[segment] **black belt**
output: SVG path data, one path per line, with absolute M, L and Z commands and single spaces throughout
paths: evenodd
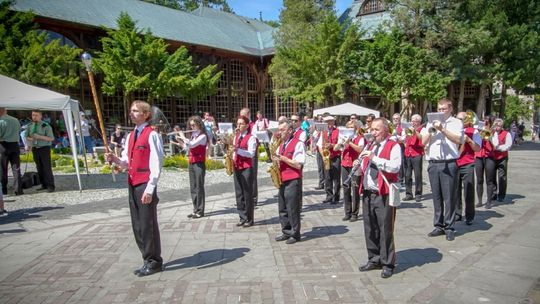
M 429 163 L 451 163 L 456 162 L 456 159 L 452 159 L 448 160 L 429 160 Z
M 51 146 L 42 146 L 40 147 L 32 147 L 32 150 L 40 149 L 43 148 L 47 148 Z
M 379 191 L 372 190 L 366 189 L 364 189 L 363 192 L 364 195 L 379 195 Z

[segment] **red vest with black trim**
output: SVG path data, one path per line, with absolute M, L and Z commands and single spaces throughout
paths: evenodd
M 206 158 L 206 150 L 207 144 L 203 144 L 205 145 L 199 145 L 195 147 L 190 148 L 189 151 L 188 159 L 190 164 L 196 163 L 205 162 Z M 197 136 L 207 136 L 202 133 Z
M 282 161 L 279 162 L 280 174 L 282 182 L 286 182 L 287 181 L 297 179 L 302 177 L 302 169 L 298 169 L 294 168 Z M 287 143 L 284 149 L 285 142 L 279 148 L 280 154 L 292 160 L 294 155 L 297 142 L 301 142 L 298 138 L 294 137 Z
M 498 151 L 494 149 L 493 150 L 492 158 L 496 160 L 500 160 L 505 158 L 508 157 L 508 151 Z M 506 130 L 502 130 L 498 135 L 498 139 L 499 145 L 502 145 L 506 143 L 506 137 L 508 133 Z
M 475 158 L 484 158 L 491 157 L 493 153 L 493 147 L 492 143 L 488 140 L 482 139 L 482 143 L 481 148 L 479 151 L 475 152 Z
M 395 173 L 391 173 L 385 172 L 378 170 L 377 177 L 377 183 L 378 187 L 379 195 L 388 195 L 389 191 L 388 187 L 381 176 L 381 172 L 385 176 L 389 183 L 393 183 L 397 181 L 399 176 L 399 171 Z M 394 146 L 398 144 L 398 143 L 392 140 L 388 139 L 385 145 L 382 150 L 377 157 L 390 160 L 391 151 Z M 363 174 L 362 174 L 359 186 L 359 193 L 361 194 L 363 190 L 363 178 L 365 177 L 369 163 L 369 159 L 365 158 L 364 157 L 362 166 Z
M 461 167 L 468 164 L 474 163 L 475 159 L 475 153 L 470 145 L 466 143 L 464 143 L 463 150 L 460 155 L 456 162 L 459 168 L 460 167 Z M 464 128 L 464 132 L 465 136 L 467 136 L 471 139 L 473 139 L 473 137 L 475 129 L 471 127 L 466 127 L 468 128 Z
M 333 127 L 328 131 L 323 133 L 324 139 L 326 143 L 330 143 L 331 144 L 329 148 L 330 154 L 330 159 L 333 159 L 338 157 L 341 155 L 341 151 L 337 150 L 338 151 L 334 150 L 334 145 L 337 144 L 339 137 L 339 131 L 337 128 Z
M 418 137 L 416 133 L 415 133 L 411 136 L 407 136 L 405 140 L 405 149 L 404 153 L 405 157 L 409 157 L 410 158 L 419 156 L 424 155 L 424 147 L 421 140 Z M 416 129 L 417 132 L 421 132 L 422 127 L 420 127 Z
M 349 145 L 348 145 L 344 148 L 343 152 L 341 165 L 344 167 L 351 168 L 353 167 L 353 162 L 358 158 L 359 154 L 356 150 L 355 150 Z M 358 145 L 359 141 L 364 137 L 361 135 L 359 135 L 354 138 L 352 142 L 356 145 Z
M 150 170 L 149 166 L 150 154 L 149 136 L 153 129 L 148 125 L 143 128 L 135 142 L 135 131 L 131 132 L 130 139 L 128 145 L 128 165 L 129 163 L 128 172 L 128 184 L 134 186 L 149 182 Z
M 293 135 L 294 137 L 295 138 L 299 140 L 300 140 L 300 135 L 301 137 L 302 132 L 305 132 L 300 128 L 298 128 L 294 133 Z
M 253 163 L 253 159 L 251 158 L 242 156 L 238 154 L 234 155 L 236 156 L 234 160 L 234 168 L 237 170 L 241 170 L 249 168 L 251 168 Z M 248 132 L 244 137 L 243 135 L 242 141 L 238 142 L 240 138 L 240 134 L 237 134 L 235 138 L 235 144 L 238 149 L 247 150 L 248 150 L 248 142 L 252 135 Z

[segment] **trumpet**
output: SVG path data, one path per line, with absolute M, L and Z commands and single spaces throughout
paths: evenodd
M 480 135 L 483 140 L 488 141 L 489 141 L 492 135 L 492 131 L 487 129 L 483 129 L 481 130 L 480 131 Z
M 414 135 L 415 134 L 415 130 L 410 128 L 407 128 L 405 131 L 406 136 L 410 136 L 409 137 Z

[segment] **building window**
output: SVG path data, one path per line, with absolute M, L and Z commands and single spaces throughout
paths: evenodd
M 366 15 L 375 13 L 380 12 L 385 10 L 383 3 L 379 0 L 369 0 L 365 1 L 360 10 L 358 14 L 359 16 L 362 15 Z

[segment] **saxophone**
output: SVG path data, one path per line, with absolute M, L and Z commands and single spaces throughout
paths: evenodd
M 278 162 L 274 161 L 273 161 L 271 166 L 267 169 L 267 171 L 270 175 L 273 183 L 275 187 L 279 189 L 281 185 L 281 178 L 280 173 L 279 166 Z M 279 147 L 283 142 L 282 138 L 281 137 L 277 138 L 274 135 L 273 137 L 269 147 L 270 155 L 267 157 L 271 157 L 271 155 L 274 155 Z
M 224 157 L 226 174 L 230 176 L 231 175 L 233 174 L 234 168 L 233 156 L 234 150 L 234 139 L 235 135 L 236 134 L 233 133 L 226 135 L 225 139 L 226 139 L 227 146 L 227 150 Z
M 329 170 L 330 170 L 331 163 L 330 162 L 330 153 L 329 149 L 326 144 L 326 143 L 328 136 L 329 136 L 327 131 L 325 131 L 327 132 L 322 134 L 323 138 L 322 143 L 323 148 L 322 149 L 322 157 L 324 166 L 324 170 L 328 171 Z

